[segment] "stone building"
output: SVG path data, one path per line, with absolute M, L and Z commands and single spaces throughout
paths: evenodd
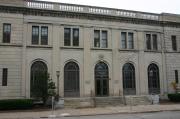
M 180 16 L 175 14 L 170 14 L 166 13 L 158 14 L 107 8 L 69 4 L 28 0 L 1 0 L 0 3 L 0 99 L 13 98 L 28 98 L 32 97 L 34 83 L 37 79 L 36 75 L 41 72 L 48 72 L 53 80 L 58 83 L 59 91 L 59 95 L 66 98 L 71 97 L 81 98 L 86 97 L 97 97 L 134 96 L 146 96 L 152 94 L 159 94 L 161 98 L 165 98 L 167 93 L 173 92 L 171 85 L 172 80 L 178 82 L 178 74 L 180 70 Z M 59 79 L 56 75 L 60 72 Z

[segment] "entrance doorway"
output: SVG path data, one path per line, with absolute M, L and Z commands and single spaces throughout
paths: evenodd
M 107 64 L 106 64 L 103 62 L 98 62 L 100 63 L 96 64 L 95 69 L 95 92 L 96 96 L 101 97 L 108 96 L 109 94 L 109 73 Z
M 65 65 L 64 70 L 64 97 L 78 97 L 80 96 L 79 81 L 79 67 L 77 63 L 73 62 L 69 62 Z

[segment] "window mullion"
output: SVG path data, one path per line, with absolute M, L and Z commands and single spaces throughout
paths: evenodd
M 151 50 L 154 50 L 153 38 L 153 34 L 152 33 L 150 38 L 151 46 Z
M 70 46 L 73 46 L 73 39 L 74 41 L 73 36 L 73 28 L 70 28 L 70 34 L 71 32 L 70 37 Z
M 126 49 L 129 49 L 129 37 L 128 36 L 129 32 L 126 32 L 126 40 L 125 38 Z
M 38 45 L 41 45 L 41 28 L 42 27 L 38 26 L 39 27 L 39 31 L 38 35 L 39 35 Z
M 100 39 L 99 44 L 99 48 L 101 48 L 102 44 L 102 30 L 99 30 L 100 36 L 99 41 Z

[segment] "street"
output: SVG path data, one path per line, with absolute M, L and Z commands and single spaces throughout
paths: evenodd
M 54 118 L 57 119 L 180 119 L 180 111 L 163 111 L 165 112 L 161 112 L 147 113 L 131 114 L 122 114 L 106 115 L 102 115 L 92 116 L 88 116 L 72 117 L 64 117 Z M 53 118 L 48 118 L 51 119 L 55 119 Z

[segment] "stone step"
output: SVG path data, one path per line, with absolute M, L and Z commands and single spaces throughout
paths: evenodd
M 122 98 L 123 97 L 97 97 L 99 98 L 95 98 L 95 106 L 98 107 L 112 106 L 119 106 L 124 105 Z
M 92 98 L 90 97 L 86 97 L 88 98 L 64 98 L 64 107 L 67 108 L 81 108 L 94 107 L 94 102 Z
M 125 99 L 126 103 L 125 101 L 126 105 L 147 105 L 152 103 L 148 96 L 125 96 Z
M 95 107 L 99 107 L 112 106 L 116 106 L 133 105 L 145 105 L 150 104 L 152 103 L 148 96 L 127 96 L 123 97 L 123 96 L 121 97 L 99 97 L 91 98 L 93 97 L 85 98 L 65 98 L 64 101 L 64 107 L 67 108 L 78 108 Z

